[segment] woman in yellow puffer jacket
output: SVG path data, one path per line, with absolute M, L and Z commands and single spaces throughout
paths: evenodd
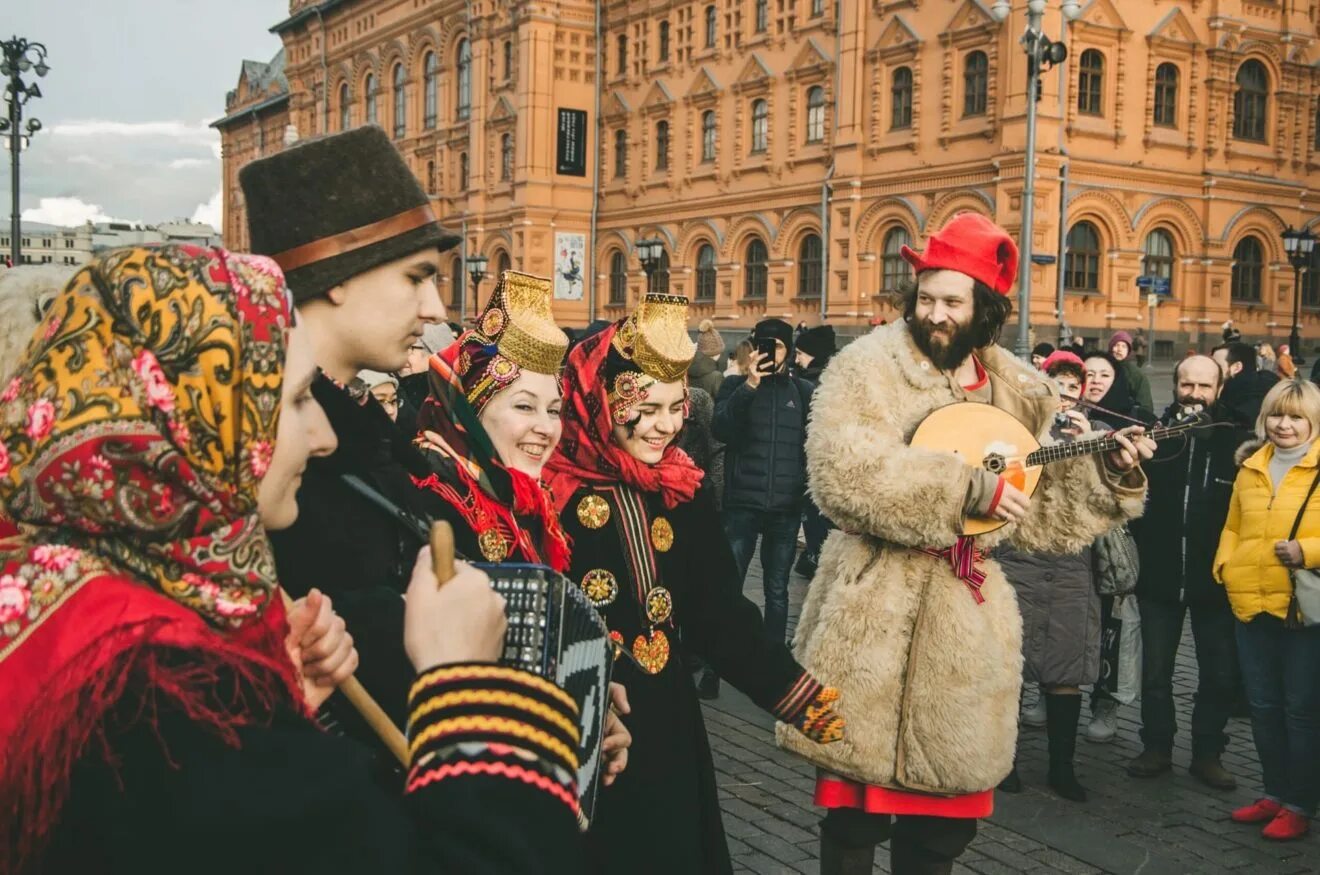
M 1235 617 L 1239 659 L 1252 717 L 1253 735 L 1263 774 L 1265 797 L 1232 813 L 1232 820 L 1242 823 L 1266 823 L 1261 835 L 1278 841 L 1305 836 L 1320 799 L 1320 626 L 1300 627 L 1288 622 L 1292 597 L 1291 568 L 1320 568 L 1320 495 L 1307 499 L 1320 468 L 1320 389 L 1306 380 L 1284 380 L 1265 396 L 1256 430 L 1262 443 L 1249 443 L 1239 450 L 1240 471 L 1235 481 L 1229 514 L 1214 561 L 1215 579 L 1224 585 Z M 1305 501 L 1306 505 L 1295 538 L 1291 532 Z

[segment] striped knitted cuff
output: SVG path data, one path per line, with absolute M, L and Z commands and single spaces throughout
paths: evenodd
M 835 712 L 833 706 L 839 698 L 839 692 L 834 688 L 824 686 L 804 671 L 790 687 L 788 691 L 772 711 L 773 715 L 781 721 L 793 726 L 817 743 L 828 743 L 842 738 L 844 723 L 842 716 Z
M 407 781 L 408 793 L 440 780 L 473 775 L 498 776 L 536 786 L 577 809 L 576 772 L 578 765 L 579 726 L 577 705 L 562 689 L 535 675 L 520 670 L 486 664 L 448 665 L 421 673 L 410 690 L 408 732 L 412 766 Z
M 822 684 L 804 670 L 795 680 L 772 710 L 772 715 L 782 722 L 795 725 L 807 707 L 818 695 L 823 688 Z

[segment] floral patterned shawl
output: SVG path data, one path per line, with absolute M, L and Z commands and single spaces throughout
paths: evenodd
M 0 871 L 14 871 L 54 825 L 73 765 L 101 730 L 102 718 L 138 685 L 176 704 L 232 741 L 234 727 L 268 715 L 275 701 L 300 702 L 282 639 L 287 626 L 278 597 L 273 550 L 257 516 L 257 489 L 273 453 L 291 308 L 282 274 L 271 260 L 190 246 L 114 250 L 82 269 L 56 299 L 28 348 L 25 363 L 0 393 L 0 683 L 6 706 L 0 710 L 0 794 L 14 810 L 0 811 Z M 220 703 L 213 685 L 219 677 L 237 678 L 241 694 Z

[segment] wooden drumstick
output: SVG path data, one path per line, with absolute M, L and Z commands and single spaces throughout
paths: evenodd
M 432 554 L 433 570 L 438 582 L 441 587 L 455 577 L 455 544 L 453 530 L 449 522 L 442 520 L 433 522 L 430 532 L 430 543 Z
M 405 736 L 354 676 L 350 676 L 338 685 L 338 689 L 348 700 L 399 762 L 406 768 L 410 763 L 408 744 Z M 281 587 L 280 592 L 286 612 L 291 612 L 295 603 Z

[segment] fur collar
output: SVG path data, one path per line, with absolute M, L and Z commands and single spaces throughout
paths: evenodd
M 1264 439 L 1256 438 L 1252 438 L 1238 447 L 1234 455 L 1234 462 L 1237 467 L 1242 467 L 1246 461 L 1267 443 Z

